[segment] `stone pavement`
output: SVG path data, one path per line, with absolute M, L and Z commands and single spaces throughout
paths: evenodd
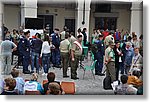
M 63 78 L 62 69 L 56 68 L 51 68 L 50 67 L 49 72 L 54 72 L 56 75 L 56 81 L 60 81 L 60 82 L 64 81 L 68 81 L 75 82 L 76 92 L 75 94 L 80 95 L 112 95 L 114 94 L 112 90 L 104 90 L 102 84 L 103 84 L 103 80 L 105 76 L 95 76 L 95 81 L 92 75 L 91 71 L 86 71 L 84 79 L 83 78 L 83 71 L 84 73 L 83 69 L 79 68 L 78 69 L 78 73 L 77 71 L 79 79 L 80 80 L 73 80 L 69 77 L 70 78 Z M 27 74 L 23 74 L 22 72 L 22 68 L 19 69 L 20 73 L 20 77 L 21 76 L 25 79 L 30 79 L 31 75 Z M 39 76 L 38 80 L 41 84 L 42 82 L 42 80 L 47 79 L 46 76 L 42 76 L 43 70 L 41 70 L 39 74 Z M 86 59 L 83 62 L 84 65 L 89 65 L 91 64 L 91 60 L 88 59 L 90 58 Z M 68 70 L 68 74 L 70 77 L 70 67 Z M 3 76 L 5 78 L 10 76 Z

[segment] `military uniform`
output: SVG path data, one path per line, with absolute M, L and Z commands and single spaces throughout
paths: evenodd
M 71 37 L 68 39 L 71 45 L 72 48 L 73 44 L 76 40 L 77 40 L 72 34 Z M 69 66 L 71 66 L 71 56 L 69 56 Z
M 63 75 L 64 77 L 67 76 L 67 72 L 69 59 L 69 54 L 71 47 L 71 45 L 68 39 L 64 39 L 66 40 L 61 41 L 60 46 L 61 57 L 63 70 Z
M 52 43 L 55 47 L 55 49 L 52 49 L 52 61 L 53 65 L 57 67 L 58 66 L 61 64 L 60 53 L 60 48 L 59 50 L 60 44 L 60 39 L 58 35 L 58 34 L 53 33 L 52 35 L 51 33 L 52 39 Z
M 20 42 L 19 46 L 20 44 L 19 51 L 23 58 L 23 73 L 29 73 L 28 67 L 30 62 L 30 42 L 27 38 L 22 38 L 24 39 L 20 40 Z
M 114 42 L 114 37 L 111 35 L 110 35 L 106 37 L 104 41 L 104 42 L 106 49 L 109 45 L 109 42 L 112 42 L 110 41 Z
M 77 77 L 77 72 L 76 72 L 78 67 L 79 61 L 82 55 L 82 49 L 83 51 L 81 44 L 77 41 L 76 41 L 73 43 L 72 50 L 74 53 L 74 61 L 71 61 L 71 77 L 72 79 L 76 79 Z M 77 43 L 78 43 L 78 44 L 77 45 Z
M 72 47 L 74 42 L 74 41 L 78 40 L 72 35 L 69 40 L 69 41 L 71 45 Z
M 61 37 L 61 41 L 66 39 L 65 38 L 66 31 L 63 31 L 60 33 Z
M 112 48 L 108 47 L 105 51 L 105 61 L 108 61 L 109 57 L 110 58 L 112 59 L 107 63 L 106 68 L 107 66 L 106 72 L 106 76 L 110 76 L 112 81 L 112 82 L 116 80 L 116 76 L 115 63 L 115 54 Z
M 22 38 L 20 38 L 17 48 L 18 52 L 18 66 L 22 66 L 23 64 L 23 55 L 21 51 L 22 41 L 25 37 L 23 35 Z
M 96 40 L 95 43 L 97 46 L 98 51 L 94 54 L 95 61 L 96 59 L 97 61 L 95 67 L 95 73 L 96 75 L 100 75 L 102 71 L 103 66 L 103 62 L 105 50 L 104 43 L 102 40 Z

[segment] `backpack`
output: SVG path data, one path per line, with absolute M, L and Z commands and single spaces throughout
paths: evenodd
M 97 44 L 92 44 L 91 46 L 91 50 L 93 54 L 97 53 L 98 51 L 98 49 Z
M 106 76 L 103 81 L 103 88 L 106 90 L 111 90 L 112 89 L 111 82 L 111 77 L 110 76 Z

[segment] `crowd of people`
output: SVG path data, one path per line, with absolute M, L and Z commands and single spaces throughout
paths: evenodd
M 87 40 L 87 29 L 83 27 L 83 31 L 80 27 L 77 31 L 77 35 L 70 31 L 65 25 L 61 33 L 58 28 L 55 28 L 53 33 L 49 34 L 45 32 L 42 34 L 36 33 L 35 36 L 30 37 L 30 31 L 23 32 L 25 31 L 21 30 L 18 32 L 15 28 L 11 34 L 7 28 L 4 34 L 5 41 L 4 39 L 1 43 L 2 70 L 0 74 L 7 75 L 11 74 L 13 78 L 9 78 L 4 80 L 6 87 L 6 91 L 2 92 L 2 94 L 9 94 L 8 92 L 15 91 L 13 90 L 17 89 L 17 93 L 11 93 L 14 94 L 24 94 L 24 90 L 29 90 L 32 83 L 36 84 L 37 88 L 36 89 L 40 91 L 41 94 L 46 94 L 47 90 L 50 89 L 48 92 L 53 94 L 57 94 L 52 91 L 60 90 L 56 93 L 62 93 L 59 82 L 51 83 L 55 80 L 49 79 L 49 75 L 54 77 L 56 76 L 51 74 L 53 73 L 49 73 L 49 69 L 52 66 L 56 68 L 63 68 L 63 78 L 68 78 L 69 76 L 67 73 L 69 67 L 71 67 L 71 79 L 75 80 L 79 79 L 78 76 L 77 69 L 79 64 L 84 58 L 88 58 L 88 53 L 94 56 L 93 60 L 97 60 L 95 67 L 95 75 L 104 76 L 106 71 L 106 76 L 110 76 L 112 83 L 117 80 L 121 80 L 121 84 L 116 87 L 115 94 L 129 94 L 124 92 L 131 85 L 138 90 L 143 86 L 142 81 L 143 63 L 142 55 L 143 57 L 143 35 L 141 35 L 138 40 L 136 33 L 133 31 L 131 35 L 128 31 L 125 32 L 121 31 L 121 32 L 117 29 L 113 31 L 97 29 L 93 29 L 93 34 L 90 35 L 90 41 Z M 13 58 L 14 54 L 18 56 L 18 61 L 16 67 L 23 66 L 22 72 L 25 74 L 32 74 L 31 81 L 26 82 L 25 83 L 23 79 L 19 79 L 18 74 L 19 74 L 17 70 L 12 69 L 11 65 L 13 64 Z M 44 89 L 37 81 L 39 72 L 42 68 L 43 70 L 42 76 L 47 76 L 49 82 L 45 86 L 44 84 Z M 87 46 L 88 50 L 87 54 L 85 54 L 83 46 Z M 137 86 L 132 83 L 141 83 Z M 28 68 L 31 63 L 31 69 Z M 103 73 L 104 67 L 106 67 L 104 72 Z M 121 91 L 123 92 L 118 92 L 118 90 Z M 127 82 L 129 80 L 132 82 Z M 54 90 L 51 88 L 55 88 Z
M 1 82 L 1 95 L 22 95 L 27 94 L 27 91 L 38 91 L 39 93 L 39 95 L 58 95 L 63 94 L 63 91 L 60 85 L 60 82 L 55 81 L 55 73 L 51 72 L 50 71 L 47 75 L 47 78 L 48 82 L 42 85 L 40 84 L 42 83 L 38 82 L 38 75 L 37 73 L 33 73 L 31 74 L 31 78 L 28 80 L 24 80 L 19 74 L 19 70 L 18 70 L 15 68 L 13 68 L 11 72 L 11 77 L 6 78 L 2 84 Z
M 13 65 L 13 56 L 16 55 L 18 56 L 18 61 L 17 66 L 23 66 L 23 73 L 26 74 L 30 74 L 35 72 L 38 74 L 41 67 L 43 68 L 43 74 L 41 75 L 47 75 L 51 66 L 58 68 L 63 68 L 63 78 L 68 77 L 67 72 L 68 67 L 68 63 L 70 62 L 71 68 L 71 79 L 75 79 L 74 80 L 78 79 L 76 71 L 77 71 L 77 66 L 79 62 L 80 58 L 82 54 L 82 44 L 81 46 L 82 39 L 82 35 L 79 34 L 76 39 L 73 35 L 75 35 L 74 34 L 68 31 L 66 27 L 64 27 L 64 31 L 60 33 L 59 34 L 59 29 L 57 28 L 54 29 L 54 33 L 50 34 L 45 33 L 43 34 L 36 33 L 34 37 L 33 35 L 31 39 L 30 36 L 30 31 L 25 31 L 27 32 L 20 31 L 19 35 L 16 29 L 15 31 L 15 28 L 11 34 L 8 30 L 7 32 L 6 30 L 5 39 L 1 44 L 1 53 L 3 61 L 2 66 L 2 74 L 6 75 L 10 74 L 11 68 L 12 63 Z M 31 70 L 28 69 L 30 63 L 31 65 Z
M 95 30 L 94 28 L 93 32 L 94 32 L 92 36 L 93 49 L 93 53 L 95 60 L 97 60 L 95 68 L 95 75 L 98 75 L 103 76 L 104 74 L 102 71 L 105 65 L 106 66 L 106 70 L 105 68 L 106 73 L 106 77 L 109 76 L 111 77 L 111 83 L 112 83 L 118 80 L 121 80 L 121 84 L 117 86 L 116 87 L 116 94 L 137 94 L 139 88 L 140 92 L 142 92 L 143 84 L 142 80 L 143 64 L 143 35 L 140 36 L 138 40 L 137 37 L 137 35 L 133 31 L 131 35 L 127 32 L 124 34 L 117 29 L 116 30 L 115 32 L 110 32 L 107 30 L 103 31 Z M 134 85 L 131 81 L 127 83 L 128 80 L 132 81 L 134 80 L 136 84 L 141 84 L 138 86 Z M 133 92 L 128 92 L 128 87 L 130 91 L 135 91 Z M 133 85 L 133 87 L 129 87 L 129 86 Z M 118 77 L 121 76 L 120 78 Z

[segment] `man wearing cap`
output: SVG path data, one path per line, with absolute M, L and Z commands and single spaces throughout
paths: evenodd
M 77 38 L 78 38 L 77 41 L 74 42 L 72 47 L 71 54 L 71 60 L 72 58 L 71 65 L 71 79 L 75 79 L 73 80 L 79 79 L 77 76 L 77 70 L 80 58 L 82 55 L 82 51 L 83 51 L 81 43 L 82 41 L 82 35 L 78 35 Z
M 97 60 L 95 67 L 95 75 L 99 75 L 102 76 L 105 74 L 102 74 L 103 62 L 105 50 L 103 39 L 103 35 L 99 35 L 98 41 L 97 39 L 95 42 L 95 43 L 97 46 L 98 50 L 94 55 L 95 60 Z
M 63 70 L 63 78 L 69 77 L 68 75 L 67 77 L 67 72 L 69 59 L 69 55 L 71 47 L 71 45 L 68 39 L 69 35 L 69 34 L 67 31 L 65 35 L 65 40 L 61 41 L 60 46 L 61 57 Z
M 67 27 L 65 25 L 63 29 L 64 31 L 63 30 L 60 34 L 61 41 L 64 40 L 65 40 L 65 36 L 67 29 Z
M 69 36 L 69 42 L 71 43 L 71 47 L 73 45 L 74 41 L 78 40 L 74 37 L 74 33 L 72 31 Z
M 106 76 L 110 76 L 111 78 L 111 82 L 115 81 L 116 80 L 116 76 L 115 65 L 115 54 L 113 50 L 115 43 L 111 41 L 110 40 L 108 48 L 105 50 L 105 63 L 107 68 L 106 69 Z
M 52 38 L 52 43 L 55 47 L 55 49 L 52 49 L 52 62 L 54 67 L 61 68 L 61 61 L 60 57 L 61 59 L 60 55 L 60 51 L 59 46 L 60 48 L 60 43 L 59 30 L 60 29 L 56 28 L 55 27 L 54 32 L 55 33 L 51 34 Z
M 109 45 L 110 40 L 112 42 L 114 42 L 113 32 L 110 32 L 108 36 L 107 35 L 104 41 L 104 42 L 106 49 Z

